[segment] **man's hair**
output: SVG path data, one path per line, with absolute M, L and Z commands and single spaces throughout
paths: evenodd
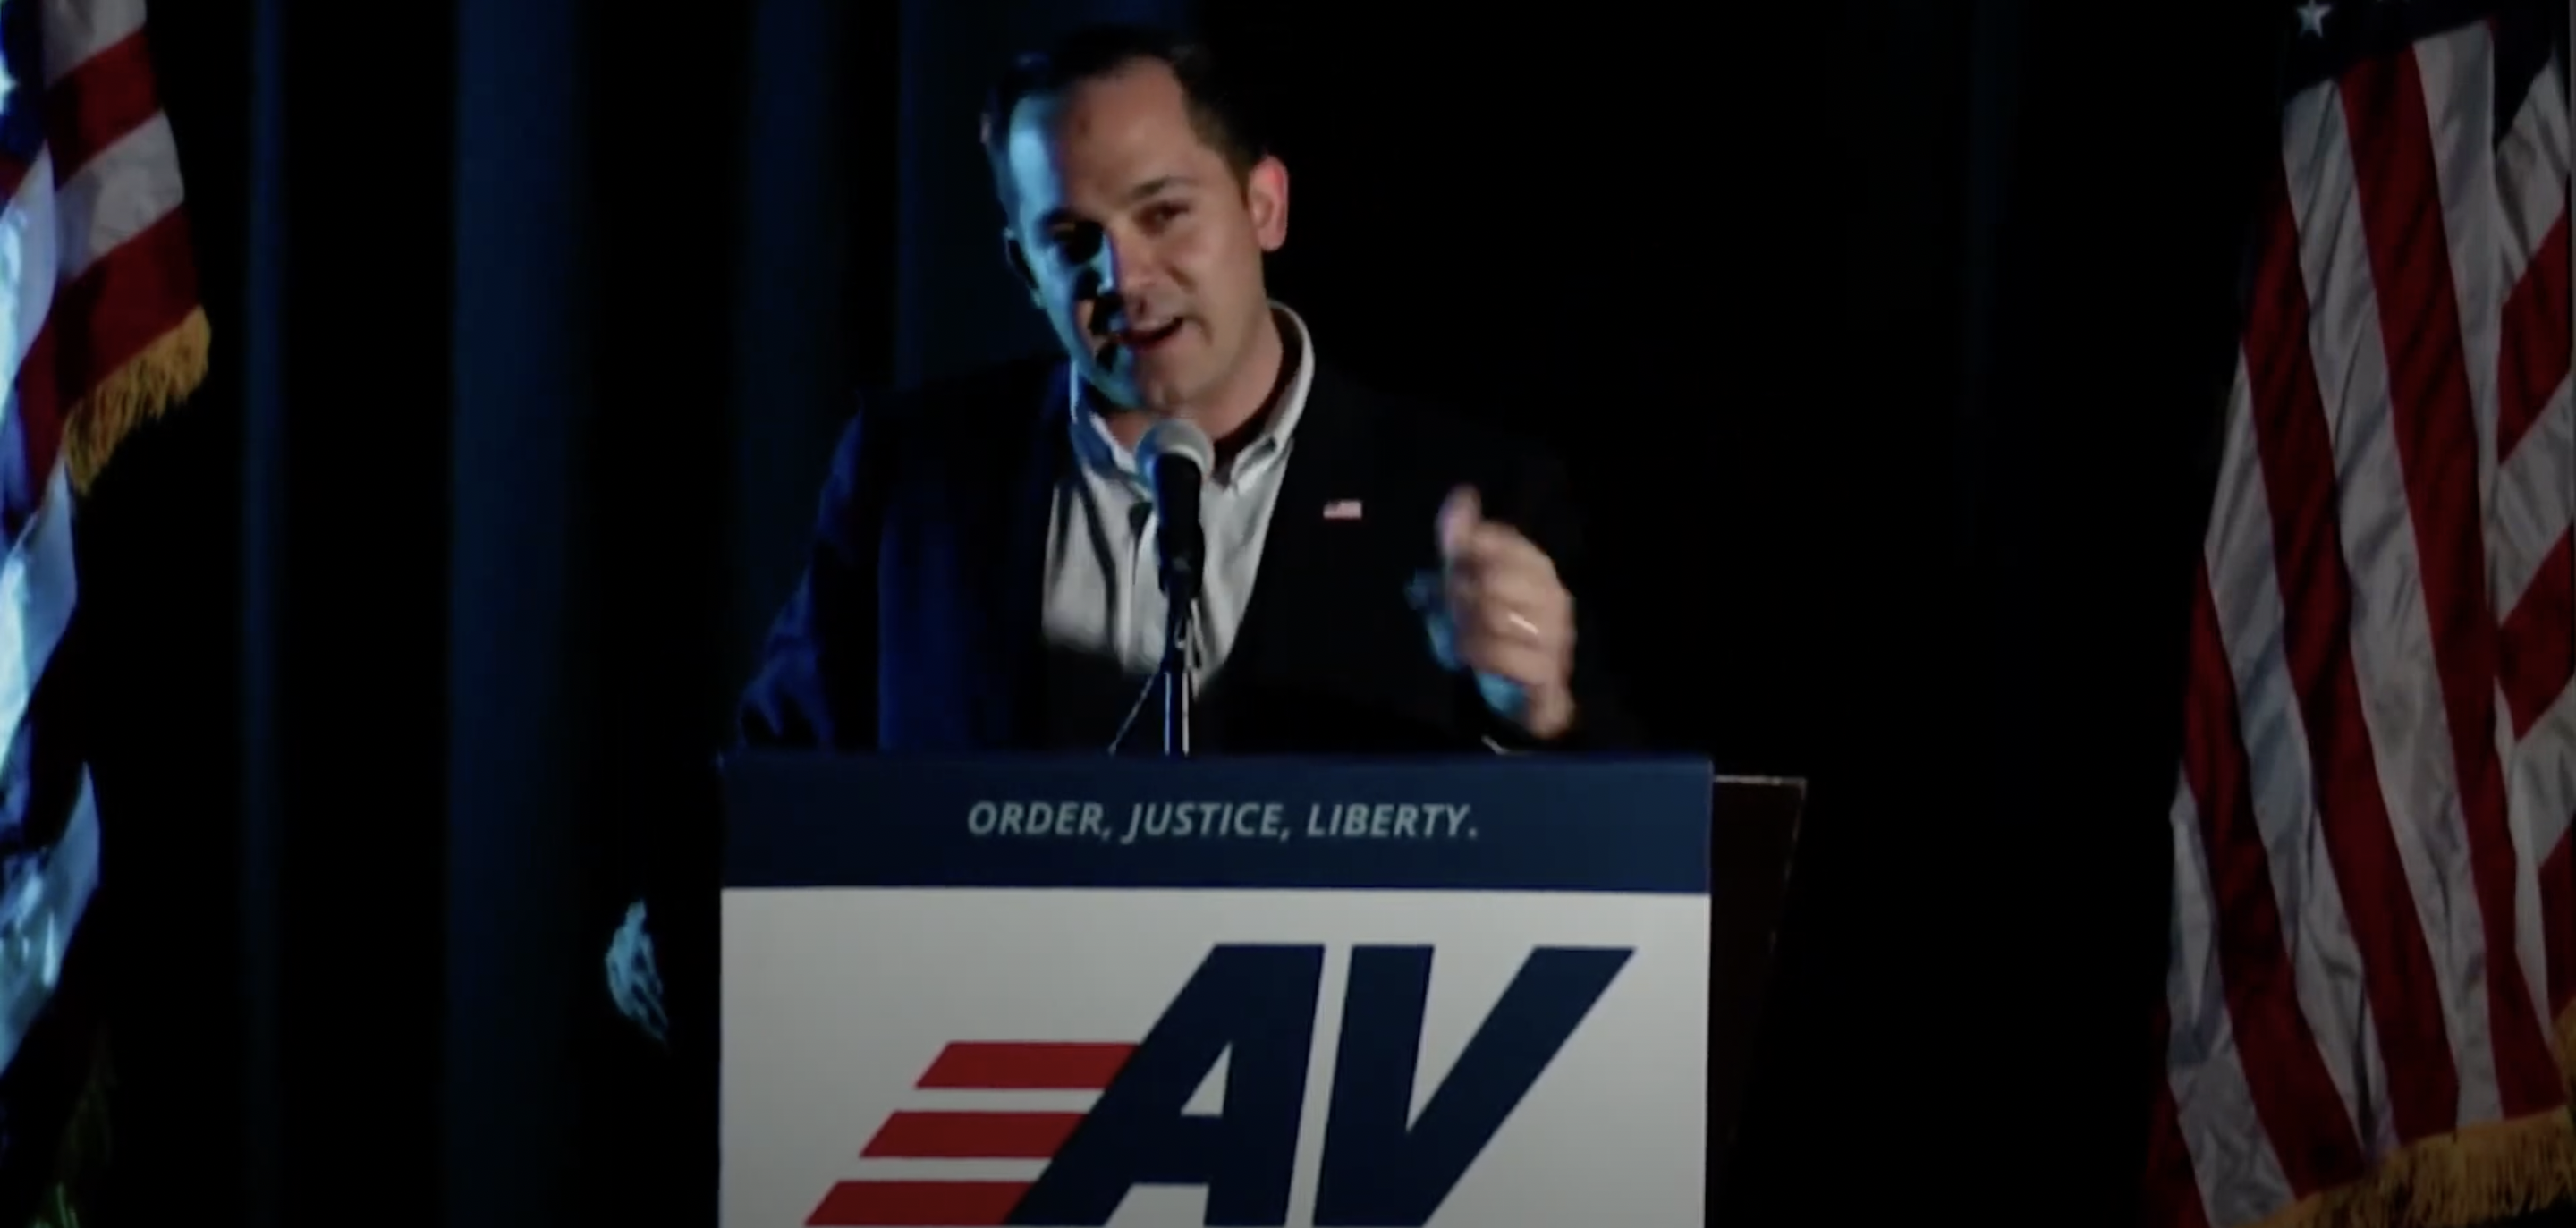
M 1160 63 L 1172 73 L 1183 93 L 1193 127 L 1200 139 L 1220 154 L 1240 183 L 1269 151 L 1256 128 L 1249 107 L 1205 45 L 1163 28 L 1126 24 L 1083 25 L 1046 46 L 1017 55 L 993 84 L 981 115 L 980 136 L 1006 209 L 1011 203 L 1008 151 L 1012 121 L 1019 106 L 1028 100 L 1058 94 L 1083 83 L 1107 77 L 1140 63 Z

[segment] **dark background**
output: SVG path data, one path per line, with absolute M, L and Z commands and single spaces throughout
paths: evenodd
M 683 10 L 567 0 L 376 4 L 193 0 L 151 14 L 219 349 L 198 401 L 121 453 L 82 520 L 86 592 L 116 732 L 97 764 L 110 858 L 97 949 L 116 971 L 121 1163 L 139 1211 L 184 1224 L 542 1225 L 709 1222 L 712 1097 L 615 1023 L 598 972 L 638 832 L 696 796 L 762 622 L 790 583 L 825 450 L 856 385 L 928 378 L 1045 343 L 1004 274 L 971 125 L 984 76 L 1017 36 L 1074 10 L 1025 0 L 757 0 Z M 1663 740 L 1738 769 L 1811 775 L 1814 800 L 1730 1222 L 1803 1223 L 1969 1208 L 1984 1222 L 2108 1222 L 2134 1204 L 2163 952 L 2181 634 L 2252 173 L 2271 148 L 2270 80 L 2282 15 L 2003 2 L 1570 9 L 1207 2 L 1201 17 L 1270 101 L 1294 180 L 1292 240 L 1274 275 L 1333 361 L 1540 433 L 1575 465 L 1611 567 L 1586 623 L 1612 642 Z M 1181 0 L 1084 10 L 1169 16 Z

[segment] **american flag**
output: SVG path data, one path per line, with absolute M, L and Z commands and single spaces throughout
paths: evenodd
M 74 501 L 130 430 L 192 391 L 205 375 L 209 329 L 199 304 L 172 132 L 160 105 L 144 35 L 146 0 L 0 0 L 0 254 L 0 358 L 9 364 L 5 401 L 0 401 L 0 521 L 8 546 L 0 562 L 0 1065 L 48 1057 L 18 1052 L 59 982 L 63 956 L 100 877 L 98 818 L 78 748 L 64 746 L 65 640 L 75 621 Z
M 2576 408 L 2570 400 L 2568 0 L 2474 4 L 2405 0 L 2308 0 L 2283 14 L 2289 53 L 2277 152 L 2258 206 L 2235 379 L 2195 602 L 2183 757 L 2171 810 L 2176 862 L 2161 1084 L 2148 1186 L 2151 1221 L 2167 1225 L 2465 1225 L 2576 1197 L 2576 1142 L 2565 1090 L 2576 1027 L 2576 874 L 2567 837 L 2576 803 L 2576 537 Z

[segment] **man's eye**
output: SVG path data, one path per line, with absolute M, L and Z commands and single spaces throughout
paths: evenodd
M 1167 202 L 1148 206 L 1143 218 L 1149 227 L 1159 228 L 1179 219 L 1187 212 L 1186 207 L 1180 204 Z
M 1097 227 L 1063 227 L 1048 232 L 1049 243 L 1063 258 L 1076 263 L 1087 261 L 1097 250 L 1101 234 Z

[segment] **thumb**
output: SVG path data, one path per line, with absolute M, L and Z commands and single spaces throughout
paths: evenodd
M 1472 487 L 1462 485 L 1452 491 L 1441 506 L 1437 519 L 1438 540 L 1443 560 L 1453 560 L 1465 547 L 1470 536 L 1482 522 L 1480 494 Z

